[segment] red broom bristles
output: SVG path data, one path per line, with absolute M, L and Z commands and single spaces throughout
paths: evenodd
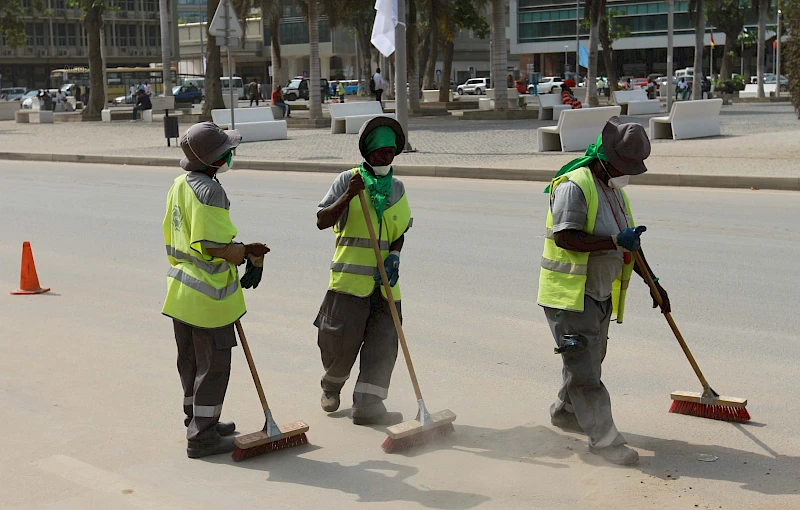
M 233 461 L 237 462 L 254 457 L 268 453 L 308 443 L 307 435 L 305 433 L 263 444 L 252 448 L 242 449 L 237 447 L 232 454 Z
M 389 437 L 382 443 L 382 449 L 387 453 L 393 453 L 402 450 L 434 441 L 447 436 L 455 431 L 454 427 L 452 423 L 447 424 L 420 432 L 415 434 L 398 439 L 393 439 Z
M 696 402 L 690 402 L 678 400 L 673 400 L 669 412 L 717 420 L 733 422 L 746 422 L 751 419 L 747 409 L 743 407 L 736 407 L 721 405 L 704 404 Z

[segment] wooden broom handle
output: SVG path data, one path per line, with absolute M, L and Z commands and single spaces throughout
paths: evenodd
M 680 332 L 674 320 L 669 312 L 665 312 L 664 315 L 668 323 L 699 380 L 705 389 L 709 386 L 696 361 Z M 638 251 L 633 253 L 634 260 L 639 267 L 644 280 L 648 285 L 657 303 L 662 310 L 664 304 L 660 294 L 640 253 Z
M 421 400 L 422 396 L 420 388 L 410 355 L 398 312 L 394 301 L 390 284 L 385 271 L 384 262 L 375 232 L 372 224 L 368 206 L 364 193 L 360 190 L 358 194 L 365 220 L 369 233 L 372 247 L 375 253 L 378 269 L 381 276 L 381 280 L 387 296 L 391 313 L 398 336 L 415 393 L 417 400 Z
M 264 393 L 263 388 L 248 345 L 240 320 L 236 320 L 235 324 L 250 370 L 254 382 L 261 402 L 262 407 L 265 413 L 269 410 L 268 403 Z

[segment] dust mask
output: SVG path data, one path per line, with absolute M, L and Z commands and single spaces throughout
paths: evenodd
M 230 152 L 227 157 L 226 161 L 217 170 L 216 174 L 221 174 L 226 172 L 232 169 L 233 165 L 232 159 L 233 155 L 233 152 Z
M 387 165 L 383 166 L 371 166 L 374 172 L 377 176 L 384 176 L 388 175 L 391 170 L 391 165 Z
M 624 175 L 617 177 L 611 177 L 605 164 L 600 159 L 600 162 L 607 174 L 609 178 L 608 181 L 608 186 L 613 189 L 620 189 L 628 185 L 630 180 L 630 175 Z

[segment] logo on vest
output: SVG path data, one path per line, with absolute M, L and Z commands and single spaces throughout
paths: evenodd
M 181 231 L 182 225 L 182 215 L 181 210 L 179 205 L 174 205 L 172 212 L 172 224 L 175 231 Z
M 395 222 L 398 218 L 397 217 L 397 215 L 393 215 L 393 219 Z

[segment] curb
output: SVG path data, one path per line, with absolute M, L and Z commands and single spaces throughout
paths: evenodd
M 644 174 L 633 178 L 632 184 L 656 186 L 724 188 L 733 189 L 748 189 L 752 188 L 787 191 L 800 191 L 800 177 L 780 177 L 741 175 L 653 174 Z M 524 170 L 507 168 L 455 167 L 426 165 L 396 165 L 402 175 L 409 176 L 547 182 L 551 181 L 555 170 Z M 35 161 L 146 166 L 169 167 L 178 167 L 180 159 L 164 157 L 121 156 L 34 153 L 0 152 L 0 160 Z M 316 162 L 296 162 L 253 160 L 237 160 L 235 169 L 284 172 L 315 173 L 338 173 L 352 168 L 353 164 Z

